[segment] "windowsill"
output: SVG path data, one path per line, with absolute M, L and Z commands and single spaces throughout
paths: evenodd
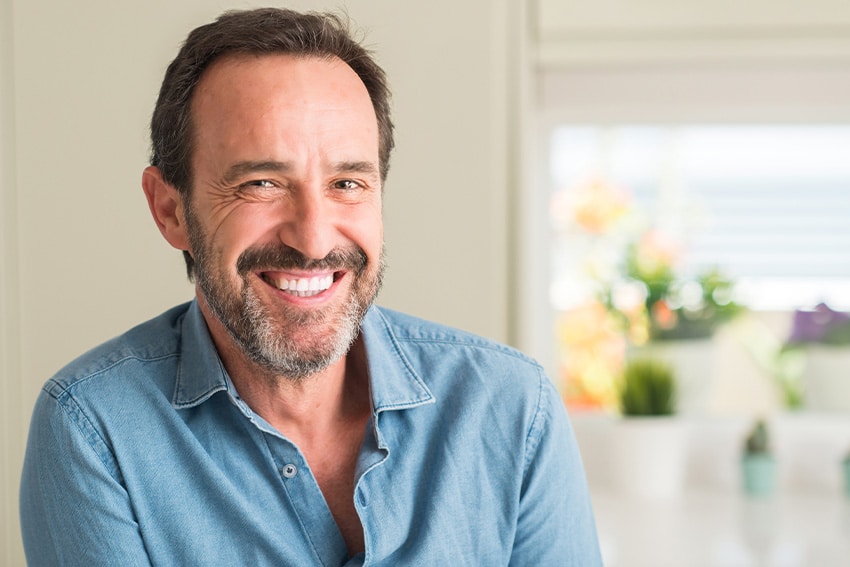
M 850 448 L 850 414 L 803 412 L 774 415 L 768 422 L 774 455 L 778 464 L 778 488 L 771 497 L 747 497 L 741 488 L 740 449 L 753 419 L 744 417 L 680 417 L 687 430 L 686 481 L 681 495 L 666 499 L 651 499 L 624 494 L 613 480 L 612 437 L 617 434 L 619 418 L 608 415 L 575 413 L 571 416 L 585 464 L 593 499 L 606 567 L 735 567 L 843 565 L 850 556 L 850 497 L 846 496 L 840 463 Z
M 721 491 L 690 491 L 681 497 L 672 500 L 652 501 L 623 497 L 606 490 L 593 490 L 593 498 L 604 562 L 607 567 L 798 567 L 844 565 L 850 555 L 850 499 L 827 493 L 781 493 L 769 498 L 746 497 L 739 492 Z

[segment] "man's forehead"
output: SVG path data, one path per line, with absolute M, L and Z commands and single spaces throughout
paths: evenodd
M 242 162 L 250 164 L 272 160 L 285 164 L 296 155 L 298 146 L 334 151 L 325 155 L 331 163 L 344 163 L 352 171 L 351 163 L 360 164 L 356 169 L 362 173 L 366 162 L 379 178 L 379 138 L 377 118 L 369 93 L 359 76 L 339 57 L 298 56 L 287 54 L 230 54 L 222 57 L 208 68 L 196 87 L 191 106 L 193 126 L 192 162 L 214 147 L 216 152 L 227 151 L 227 157 L 235 159 L 232 163 L 219 165 L 227 168 Z
M 325 105 L 328 111 L 344 110 L 345 115 L 372 118 L 377 129 L 377 118 L 371 96 L 362 80 L 350 66 L 336 56 L 307 56 L 279 53 L 257 55 L 238 53 L 221 56 L 205 70 L 193 92 L 190 104 L 190 113 L 193 121 L 199 118 L 200 109 L 212 105 L 219 118 L 224 119 L 230 109 L 241 107 L 243 111 L 252 113 L 271 110 L 276 107 L 285 108 L 290 107 L 297 112 L 301 112 L 309 106 Z M 204 121 L 209 122 L 210 116 L 205 116 Z
M 261 75 L 270 78 L 277 77 L 283 79 L 298 73 L 300 69 L 311 67 L 320 68 L 325 75 L 330 71 L 336 71 L 348 76 L 362 86 L 366 90 L 365 85 L 352 67 L 335 55 L 307 54 L 294 54 L 285 52 L 255 53 L 234 52 L 219 56 L 209 64 L 200 76 L 192 97 L 197 98 L 198 92 L 214 77 L 233 73 L 250 74 L 255 70 L 263 69 Z M 268 74 L 268 69 L 277 69 L 273 72 Z M 229 84 L 224 80 L 224 87 Z

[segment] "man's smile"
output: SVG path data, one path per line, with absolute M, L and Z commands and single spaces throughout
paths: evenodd
M 303 276 L 297 276 L 280 272 L 264 272 L 259 275 L 265 282 L 280 290 L 299 297 L 309 297 L 317 295 L 329 289 L 341 273 L 336 272 L 332 273 L 318 274 L 307 277 Z

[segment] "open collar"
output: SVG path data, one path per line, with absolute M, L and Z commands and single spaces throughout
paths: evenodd
M 379 307 L 373 306 L 368 310 L 361 327 L 366 352 L 373 408 L 373 413 L 389 410 L 406 409 L 434 402 L 433 396 L 406 355 L 389 322 Z M 232 386 L 226 371 L 218 355 L 197 302 L 192 301 L 183 319 L 180 350 L 181 356 L 176 377 L 173 404 L 175 408 L 182 409 L 196 406 L 204 402 L 217 392 L 229 390 Z

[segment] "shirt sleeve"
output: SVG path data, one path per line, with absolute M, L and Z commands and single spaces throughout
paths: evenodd
M 529 432 L 517 528 L 510 565 L 525 565 L 575 567 L 590 567 L 601 566 L 602 562 L 590 496 L 578 447 L 561 398 L 550 381 L 541 375 L 539 407 Z
M 61 402 L 43 390 L 36 404 L 31 424 L 21 482 L 20 507 L 22 534 L 28 564 L 32 566 L 74 566 L 111 565 L 144 566 L 150 564 L 128 495 L 120 481 L 120 472 L 111 457 L 107 444 L 76 405 L 70 395 L 64 396 Z

